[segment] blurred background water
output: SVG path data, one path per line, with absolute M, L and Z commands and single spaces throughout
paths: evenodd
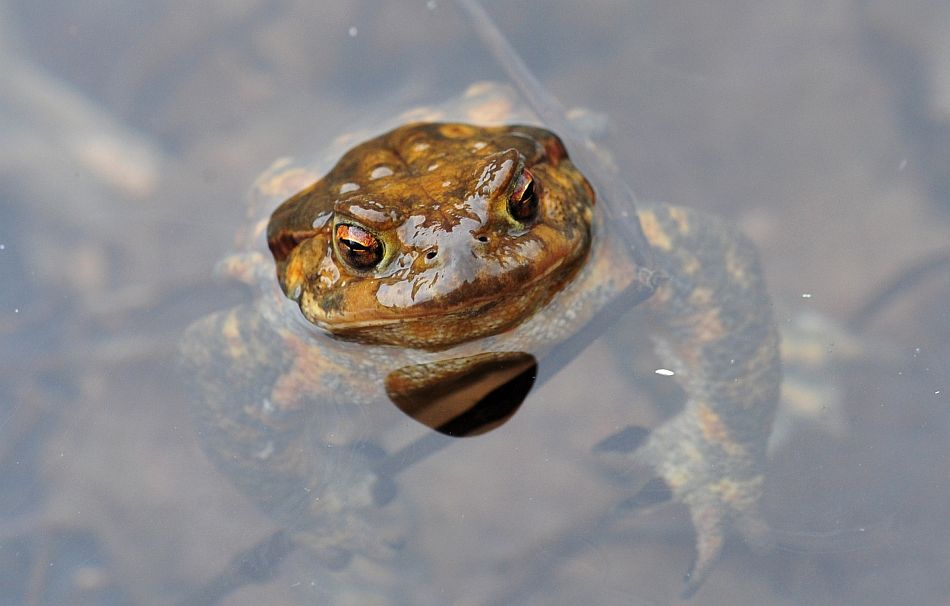
M 156 2 L 3 0 L 0 14 L 0 604 L 172 604 L 224 568 L 231 558 L 276 529 L 204 459 L 186 411 L 190 396 L 174 375 L 176 339 L 188 322 L 249 297 L 243 288 L 212 281 L 212 270 L 246 222 L 245 202 L 254 178 L 278 156 L 320 157 L 335 137 L 421 103 L 444 102 L 478 80 L 505 78 L 450 0 Z M 950 5 L 936 0 L 728 1 L 708 5 L 626 0 L 529 2 L 485 2 L 490 13 L 544 84 L 567 106 L 586 108 L 609 126 L 615 163 L 641 198 L 689 205 L 727 216 L 758 244 L 783 326 L 812 328 L 803 353 L 789 351 L 790 401 L 806 390 L 782 423 L 769 468 L 764 510 L 781 543 L 770 553 L 754 554 L 736 540 L 693 602 L 703 604 L 950 604 L 950 304 Z M 544 388 L 504 428 L 446 450 L 400 477 L 400 495 L 413 504 L 412 551 L 425 562 L 393 590 L 394 604 L 653 604 L 674 601 L 694 546 L 685 511 L 672 506 L 603 527 L 601 514 L 626 495 L 589 461 L 590 447 L 619 425 L 658 423 L 647 342 L 637 373 L 609 338 L 593 347 Z M 304 554 L 295 554 L 272 582 L 240 589 L 223 604 L 322 604 L 348 577 L 316 569 Z M 588 393 L 592 375 L 599 377 L 597 398 Z M 642 330 L 632 317 L 622 328 Z

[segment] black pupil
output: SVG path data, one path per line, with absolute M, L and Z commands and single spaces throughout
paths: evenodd
M 535 215 L 537 210 L 537 200 L 535 196 L 533 179 L 525 173 L 521 178 L 523 185 L 517 188 L 510 200 L 509 209 L 513 217 L 521 221 L 532 219 Z
M 364 245 L 356 240 L 344 239 L 343 242 L 346 246 L 355 252 L 364 252 L 370 250 L 369 246 Z

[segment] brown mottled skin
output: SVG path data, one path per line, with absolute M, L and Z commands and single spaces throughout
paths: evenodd
M 779 397 L 781 374 L 778 332 L 753 245 L 734 229 L 714 217 L 683 208 L 664 205 L 638 211 L 641 222 L 658 264 L 670 278 L 647 303 L 655 328 L 658 353 L 675 372 L 689 399 L 683 411 L 654 430 L 645 444 L 634 453 L 635 458 L 653 467 L 673 492 L 675 499 L 688 505 L 697 535 L 697 557 L 687 581 L 687 595 L 697 589 L 721 550 L 727 529 L 735 524 L 749 542 L 761 546 L 769 540 L 767 529 L 758 514 L 767 443 Z
M 370 343 L 436 349 L 494 334 L 513 326 L 542 306 L 577 269 L 589 250 L 592 206 L 589 184 L 567 158 L 561 142 L 550 132 L 532 126 L 477 128 L 460 124 L 420 124 L 403 127 L 351 149 L 327 176 L 283 203 L 272 215 L 267 234 L 283 291 L 298 302 L 307 320 L 339 337 Z M 375 235 L 385 246 L 380 264 L 368 269 L 353 268 L 334 254 L 334 229 L 340 224 L 360 226 Z M 542 199 L 537 216 L 523 223 L 509 213 L 508 200 L 517 179 L 528 169 Z
M 382 388 L 388 375 L 402 368 L 438 368 L 441 361 L 492 352 L 528 352 L 539 357 L 582 327 L 613 296 L 636 279 L 638 268 L 603 240 L 592 188 L 571 162 L 557 136 L 541 128 L 522 126 L 485 127 L 423 123 L 404 126 L 352 148 L 327 175 L 288 199 L 273 214 L 266 232 L 284 297 L 268 288 L 256 303 L 209 316 L 190 327 L 181 348 L 203 394 L 195 410 L 208 452 L 238 485 L 318 553 L 331 560 L 350 554 L 384 558 L 398 539 L 378 534 L 390 507 L 377 507 L 372 492 L 371 449 L 356 447 L 399 419 Z M 690 510 L 698 537 L 698 556 L 687 584 L 693 591 L 706 576 L 731 526 L 753 540 L 766 535 L 758 513 L 767 438 L 777 400 L 780 377 L 777 332 L 753 247 L 733 229 L 703 213 L 659 204 L 638 211 L 664 281 L 646 305 L 655 321 L 658 349 L 682 383 L 689 398 L 684 410 L 657 428 L 631 457 L 651 467 Z M 525 194 L 526 174 L 537 207 L 512 205 Z M 420 381 L 438 382 L 436 370 Z

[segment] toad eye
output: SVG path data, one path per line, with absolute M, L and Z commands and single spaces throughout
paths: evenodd
M 376 266 L 383 258 L 383 245 L 377 236 L 365 229 L 359 226 L 342 223 L 336 226 L 335 233 L 336 247 L 343 261 L 355 269 L 362 270 L 370 269 Z
M 538 200 L 533 175 L 525 168 L 516 181 L 508 199 L 508 212 L 514 219 L 522 223 L 528 222 L 536 217 L 538 209 Z

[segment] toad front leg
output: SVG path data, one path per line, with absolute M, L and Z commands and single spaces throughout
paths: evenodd
M 759 514 L 767 442 L 779 396 L 781 376 L 777 329 L 753 245 L 734 229 L 703 213 L 665 205 L 654 205 L 640 213 L 642 226 L 655 254 L 657 267 L 670 277 L 647 303 L 657 331 L 656 341 L 662 361 L 673 370 L 687 394 L 685 409 L 658 427 L 632 455 L 635 461 L 650 466 L 670 489 L 675 500 L 688 506 L 697 536 L 697 556 L 686 578 L 686 596 L 696 592 L 720 553 L 727 530 L 735 526 L 747 540 L 757 545 L 767 541 L 768 531 Z
M 295 542 L 309 548 L 313 555 L 334 569 L 345 564 L 353 554 L 387 559 L 402 539 L 400 524 L 392 522 L 393 506 L 384 507 L 393 494 L 383 494 L 372 467 L 381 451 L 360 438 L 367 433 L 356 426 L 361 415 L 351 414 L 357 405 L 338 401 L 349 369 L 341 368 L 301 336 L 267 322 L 268 313 L 259 306 L 248 305 L 213 314 L 193 324 L 186 332 L 180 347 L 187 374 L 193 378 L 195 397 L 193 410 L 202 446 L 220 469 L 278 523 L 291 531 Z

